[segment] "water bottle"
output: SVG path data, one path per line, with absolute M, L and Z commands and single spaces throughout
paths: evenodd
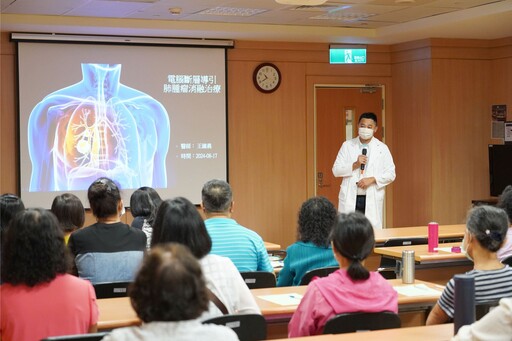
M 412 250 L 405 250 L 403 251 L 402 252 L 402 282 L 405 284 L 410 284 L 414 283 L 415 273 L 415 252 Z
M 428 252 L 437 252 L 438 244 L 438 223 L 434 222 L 430 222 L 428 225 Z

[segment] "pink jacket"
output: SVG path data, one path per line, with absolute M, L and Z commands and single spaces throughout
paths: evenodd
M 367 280 L 359 281 L 353 281 L 344 269 L 340 269 L 328 276 L 311 282 L 288 326 L 289 337 L 295 337 L 321 334 L 327 321 L 337 314 L 351 312 L 372 312 L 389 311 L 397 313 L 398 309 L 397 299 L 398 295 L 391 285 L 378 273 L 370 272 L 370 276 Z

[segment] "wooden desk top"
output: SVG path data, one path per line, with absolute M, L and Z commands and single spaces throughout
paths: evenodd
M 376 243 L 384 243 L 386 240 L 396 238 L 419 238 L 428 236 L 428 227 L 426 224 L 425 226 L 405 227 L 390 228 L 379 230 L 375 230 L 375 237 Z M 464 236 L 464 232 L 466 228 L 466 224 L 461 224 L 457 225 L 439 225 L 438 235 L 440 239 L 451 238 L 461 238 Z
M 411 250 L 415 251 L 415 261 L 420 264 L 435 263 L 459 261 L 463 261 L 467 259 L 464 253 L 454 253 L 441 250 L 432 253 L 428 252 L 428 245 L 411 245 L 407 246 L 385 247 L 378 247 L 374 249 L 374 253 L 397 259 L 402 259 L 402 251 L 407 250 Z M 438 246 L 441 248 L 450 248 L 453 246 L 460 246 L 462 243 L 443 243 Z
M 273 243 L 267 242 L 264 241 L 265 249 L 266 247 L 267 251 L 274 251 L 279 250 L 281 249 L 281 245 Z
M 137 325 L 141 324 L 137 316 L 131 305 L 128 297 L 121 298 L 99 299 L 97 301 L 99 312 L 98 330 L 102 330 Z M 264 316 L 271 319 L 279 317 L 280 318 L 289 319 L 296 309 L 298 305 L 292 305 L 284 306 L 259 298 L 259 296 L 285 294 L 297 294 L 302 295 L 306 292 L 307 286 L 295 286 L 293 287 L 280 287 L 260 289 L 252 289 L 251 291 Z M 433 289 L 439 292 L 437 295 L 418 296 L 407 296 L 399 294 L 398 299 L 399 308 L 406 305 L 424 304 L 433 305 L 438 299 L 443 289 L 442 287 L 432 283 L 416 280 L 414 284 L 424 284 Z M 400 279 L 388 280 L 393 287 L 402 286 L 409 286 L 412 284 L 402 284 Z
M 261 298 L 261 296 L 287 294 L 295 294 L 304 295 L 308 286 L 291 286 L 289 287 L 263 288 L 264 289 L 252 289 L 251 291 L 257 303 L 261 310 L 262 314 L 266 317 L 278 316 L 283 317 L 288 316 L 290 317 L 295 311 L 298 305 L 280 305 Z M 398 302 L 399 306 L 418 304 L 435 304 L 442 293 L 443 287 L 432 283 L 416 280 L 414 284 L 425 284 L 430 288 L 438 291 L 438 295 L 418 296 L 407 296 L 399 294 L 398 297 Z M 412 284 L 403 284 L 401 279 L 393 279 L 388 281 L 393 287 L 404 286 L 409 286 Z
M 453 324 L 440 324 L 442 325 L 425 326 L 393 329 L 365 332 L 342 334 L 332 335 L 334 334 L 295 338 L 292 340 L 303 341 L 358 341 L 362 340 L 369 341 L 380 341 L 384 340 L 403 341 L 447 341 L 452 338 L 454 330 Z M 282 341 L 289 340 L 291 339 L 277 339 L 274 341 Z

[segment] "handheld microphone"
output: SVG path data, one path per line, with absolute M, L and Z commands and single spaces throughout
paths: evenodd
M 361 172 L 363 173 L 365 169 L 365 164 L 361 164 L 360 167 Z M 362 151 L 362 155 L 365 155 L 366 157 L 367 153 L 367 148 L 363 148 Z

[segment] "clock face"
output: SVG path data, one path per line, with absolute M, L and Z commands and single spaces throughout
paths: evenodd
M 253 80 L 255 85 L 258 90 L 265 93 L 269 93 L 275 91 L 279 86 L 281 81 L 281 77 L 279 69 L 274 65 L 270 63 L 264 63 L 257 66 L 255 70 L 253 76 Z

